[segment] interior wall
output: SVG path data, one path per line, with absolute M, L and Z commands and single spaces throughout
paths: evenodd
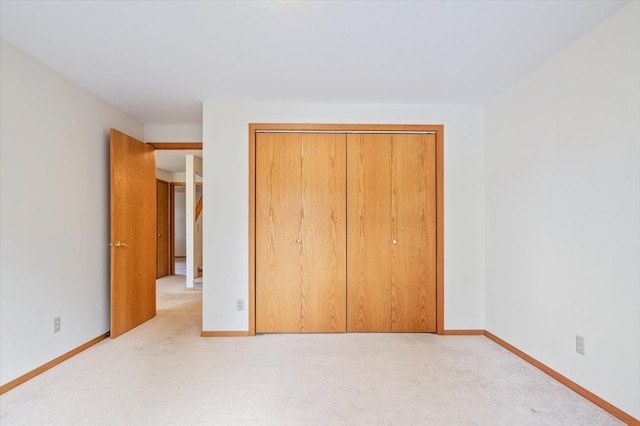
M 148 124 L 144 126 L 144 140 L 147 142 L 202 142 L 202 125 L 183 125 Z
M 166 182 L 172 182 L 174 179 L 173 173 L 164 169 L 156 168 L 156 178 L 160 180 L 162 180 Z
M 182 172 L 174 172 L 173 175 L 173 181 L 176 182 L 182 182 L 182 183 L 186 182 L 186 173 Z M 200 183 L 203 182 L 203 178 L 200 176 L 196 175 L 196 182 Z
M 367 104 L 297 104 L 275 103 L 223 103 L 205 101 L 203 117 L 203 137 L 204 167 L 207 171 L 207 182 L 224 182 L 204 186 L 205 200 L 216 200 L 216 208 L 206 208 L 202 211 L 207 225 L 204 231 L 204 269 L 216 274 L 205 274 L 203 282 L 203 331 L 248 331 L 248 313 L 236 311 L 236 299 L 248 299 L 248 124 L 252 122 L 293 123 L 335 123 L 444 124 L 445 175 L 444 186 L 445 219 L 445 328 L 450 329 L 484 329 L 484 223 L 483 186 L 484 108 L 480 106 L 385 105 Z
M 632 2 L 553 57 L 490 103 L 486 109 L 486 325 L 488 330 L 633 416 L 640 418 L 640 27 L 640 3 Z M 576 334 L 586 338 L 586 356 L 575 353 Z
M 184 186 L 176 186 L 174 194 L 174 217 L 175 221 L 174 225 L 175 235 L 175 256 L 180 257 L 186 257 L 186 195 Z
M 0 183 L 0 252 L 0 382 L 4 384 L 109 331 L 109 128 L 115 128 L 139 139 L 145 137 L 142 125 L 104 102 L 92 94 L 2 40 L 0 44 Z M 53 333 L 53 317 L 61 318 L 61 332 Z

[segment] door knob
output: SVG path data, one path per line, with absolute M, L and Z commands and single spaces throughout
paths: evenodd
M 392 243 L 395 244 L 393 245 L 398 244 L 398 241 L 394 239 L 393 241 L 392 239 Z
M 115 242 L 117 243 L 110 242 L 109 245 L 110 246 L 121 247 L 125 247 L 129 246 L 127 244 L 120 241 Z
M 301 244 L 301 240 L 299 238 L 297 241 L 296 239 L 296 244 L 299 245 Z

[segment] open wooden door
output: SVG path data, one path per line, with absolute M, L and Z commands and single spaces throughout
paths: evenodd
M 155 281 L 156 267 L 156 187 L 154 148 L 111 128 L 110 137 L 111 252 L 111 315 L 110 336 L 115 338 L 155 316 L 156 308 Z
M 166 276 L 170 274 L 170 234 L 169 193 L 169 183 L 161 180 L 156 180 L 156 194 L 157 202 L 156 206 L 157 236 L 156 279 Z

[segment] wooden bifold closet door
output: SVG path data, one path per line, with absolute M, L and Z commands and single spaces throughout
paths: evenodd
M 436 332 L 436 327 L 437 235 L 436 142 L 434 133 L 312 133 L 255 133 L 255 331 L 259 333 L 286 332 Z
M 347 239 L 347 272 L 347 331 L 359 332 L 436 332 L 436 189 L 435 136 L 431 134 L 349 134 L 348 138 Z
M 345 306 L 346 302 L 346 205 L 345 160 L 346 138 L 344 134 L 260 133 L 256 138 L 256 332 L 344 332 L 346 328 Z

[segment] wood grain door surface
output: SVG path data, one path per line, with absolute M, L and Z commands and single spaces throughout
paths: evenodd
M 435 134 L 411 135 L 392 135 L 391 166 L 391 239 L 391 262 L 392 266 L 391 283 L 391 332 L 436 332 L 436 199 Z
M 347 237 L 348 246 L 347 285 L 347 330 L 353 332 L 364 331 L 391 332 L 391 258 L 390 254 L 391 238 L 391 140 L 389 134 L 349 134 L 347 143 L 348 173 L 347 200 L 348 200 Z
M 256 332 L 344 332 L 346 328 L 345 308 L 346 286 L 345 258 L 346 254 L 345 134 L 261 133 L 256 136 L 256 254 Z
M 426 134 L 349 134 L 347 143 L 348 157 L 348 184 L 347 193 L 348 207 L 347 290 L 347 330 L 357 332 L 436 332 L 436 203 L 435 136 Z
M 436 332 L 436 142 L 434 134 L 386 134 L 258 133 L 256 137 L 256 287 L 256 332 Z
M 110 133 L 110 185 L 111 209 L 111 337 L 114 338 L 141 324 L 154 316 L 156 311 L 155 285 L 156 265 L 156 196 L 155 155 L 152 147 L 113 129 Z
M 169 220 L 170 216 L 169 211 L 169 183 L 161 180 L 156 180 L 156 218 L 157 240 L 156 249 L 157 253 L 156 260 L 156 278 L 164 277 L 170 274 L 170 224 Z

